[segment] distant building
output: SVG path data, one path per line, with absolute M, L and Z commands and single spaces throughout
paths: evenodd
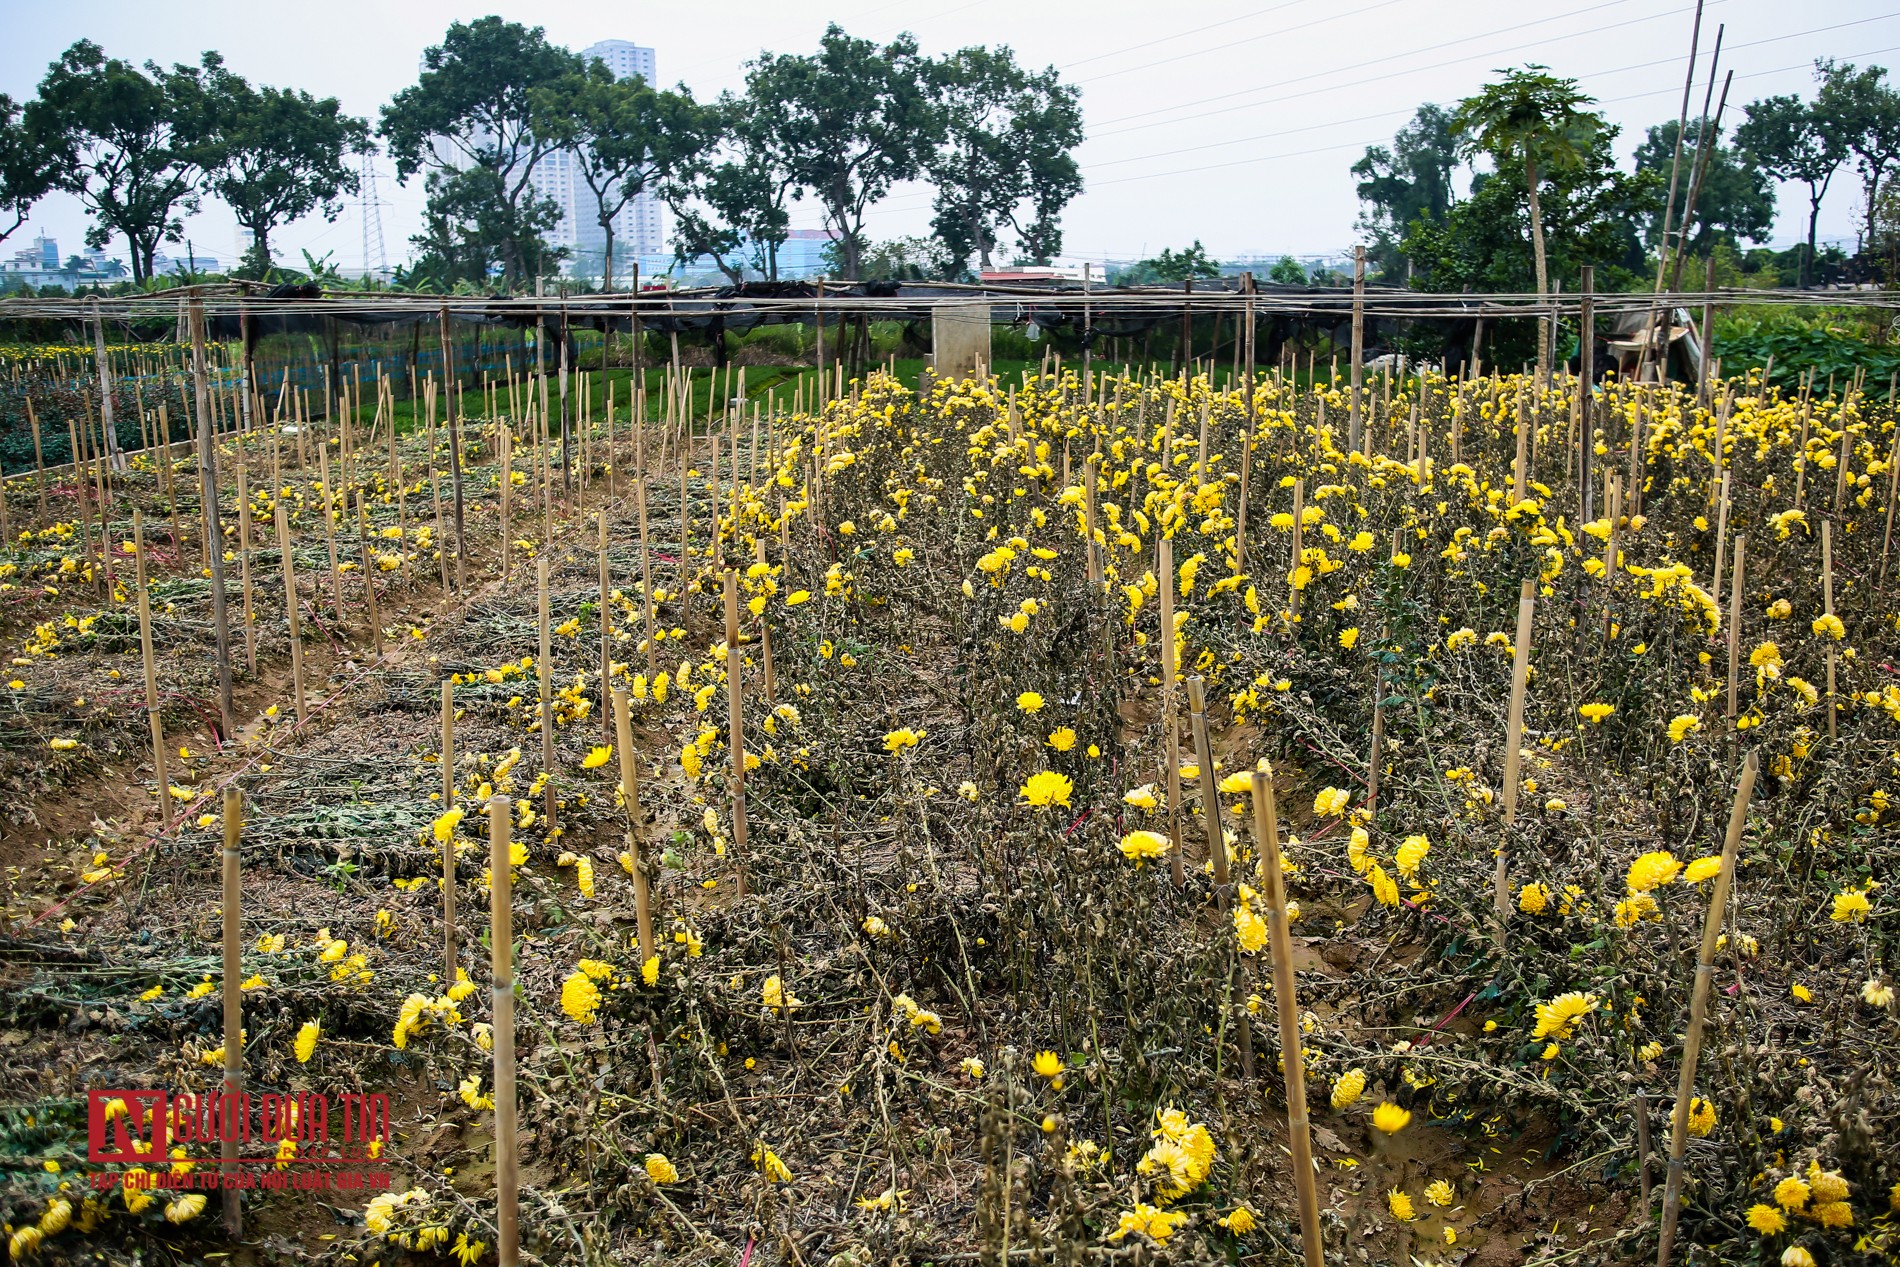
M 979 274 L 979 281 L 987 283 L 1004 283 L 1059 280 L 1080 282 L 1084 280 L 1085 265 L 1080 264 L 1039 266 L 1025 265 L 983 270 Z M 1091 275 L 1097 283 L 1104 280 L 1101 270 L 1092 270 Z
M 23 284 L 37 288 L 53 286 L 71 289 L 115 281 L 126 275 L 127 270 L 120 260 L 108 258 L 100 248 L 89 248 L 84 254 L 62 263 L 56 239 L 41 234 L 26 248 L 14 253 L 6 264 L 0 266 L 0 287 L 10 291 Z
M 599 278 L 605 254 L 605 233 L 598 220 L 598 204 L 582 173 L 580 155 L 562 150 L 541 158 L 531 174 L 531 184 L 539 195 L 556 203 L 562 217 L 546 236 L 550 244 L 569 250 L 568 270 L 575 275 Z M 648 191 L 629 201 L 613 220 L 616 284 L 627 285 L 636 262 L 644 275 L 656 270 L 652 265 L 665 257 L 665 233 L 660 200 Z M 624 40 L 612 39 L 597 42 L 579 52 L 584 59 L 602 61 L 618 79 L 638 75 L 651 84 L 657 83 L 656 50 Z M 437 161 L 451 168 L 465 168 L 469 162 L 460 149 L 438 138 L 432 148 Z
M 191 248 L 185 254 L 175 256 L 161 250 L 153 256 L 152 275 L 159 276 L 192 272 L 208 273 L 221 271 L 222 265 L 218 257 Z
M 579 275 L 599 277 L 604 263 L 606 235 L 599 222 L 597 201 L 584 176 L 581 155 L 565 151 L 551 154 L 536 166 L 532 182 L 540 193 L 560 205 L 563 217 L 550 236 L 553 243 L 570 250 L 569 269 Z M 660 200 L 650 191 L 632 199 L 613 219 L 616 278 L 630 278 L 633 263 L 641 257 L 660 254 L 665 246 Z M 656 50 L 623 40 L 602 40 L 580 51 L 583 59 L 602 61 L 618 80 L 638 76 L 651 85 L 656 83 Z

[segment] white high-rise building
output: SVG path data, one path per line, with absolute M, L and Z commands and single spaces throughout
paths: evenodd
M 561 151 L 546 156 L 535 166 L 531 183 L 540 195 L 557 203 L 562 217 L 547 236 L 550 244 L 568 248 L 570 271 L 598 279 L 602 270 L 606 236 L 598 220 L 598 204 L 581 171 L 577 154 Z M 622 285 L 630 278 L 634 262 L 642 256 L 660 256 L 664 251 L 665 236 L 661 200 L 648 191 L 629 201 L 613 219 L 615 272 Z M 641 76 L 651 85 L 657 85 L 655 49 L 612 38 L 598 42 L 580 51 L 583 59 L 602 61 L 618 79 Z M 459 156 L 450 157 L 450 147 L 438 142 L 435 153 L 454 166 L 460 166 Z
M 599 223 L 596 197 L 585 181 L 578 155 L 566 151 L 549 155 L 536 168 L 532 181 L 541 194 L 562 207 L 562 220 L 549 235 L 553 243 L 569 249 L 571 271 L 598 278 L 602 268 L 606 236 Z M 659 198 L 649 191 L 629 201 L 613 219 L 615 270 L 618 277 L 626 278 L 636 258 L 661 254 L 665 235 Z M 651 85 L 656 82 L 655 50 L 623 40 L 603 40 L 580 51 L 583 59 L 602 61 L 617 78 L 640 76 Z

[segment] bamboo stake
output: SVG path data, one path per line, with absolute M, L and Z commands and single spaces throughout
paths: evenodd
M 1696 1071 L 1700 1055 L 1713 966 L 1730 891 L 1737 854 L 1759 768 L 1759 755 L 1751 751 L 1745 762 L 1731 812 L 1720 863 L 1707 910 L 1692 991 L 1689 1020 L 1673 1116 L 1657 1262 L 1659 1267 L 1668 1267 L 1675 1238 L 1683 1183 L 1687 1128 Z
M 444 368 L 444 385 L 447 390 L 446 419 L 450 449 L 450 464 L 453 498 L 453 510 L 456 534 L 457 591 L 466 591 L 467 541 L 465 533 L 464 496 L 458 404 L 452 345 L 449 335 L 449 316 L 446 304 L 439 309 L 439 326 Z
M 308 717 L 305 699 L 305 685 L 298 592 L 296 586 L 294 561 L 284 505 L 280 501 L 275 509 L 275 520 L 285 591 L 285 600 L 297 717 L 300 723 Z
M 357 497 L 357 512 L 360 568 L 367 614 L 375 656 L 379 659 L 384 655 L 383 632 L 380 623 L 376 601 L 374 577 L 377 567 L 369 542 L 368 519 L 365 495 L 359 490 Z
M 739 639 L 737 573 L 729 569 L 725 574 L 726 666 L 729 703 L 729 745 L 731 752 L 731 785 L 733 832 L 737 895 L 743 899 L 747 893 L 746 855 L 747 851 L 747 827 L 745 801 L 745 771 L 742 727 L 743 717 L 742 651 Z
M 1293 489 L 1293 519 L 1291 553 L 1288 577 L 1288 589 L 1289 611 L 1295 621 L 1299 616 L 1301 591 L 1296 582 L 1297 572 L 1302 565 L 1303 549 L 1304 478 L 1295 478 Z
M 1204 679 L 1197 673 L 1188 679 L 1190 725 L 1199 767 L 1203 816 L 1208 836 L 1210 858 L 1213 862 L 1217 900 L 1223 915 L 1231 908 L 1228 861 L 1225 846 L 1221 804 L 1214 773 L 1214 758 L 1205 713 Z M 1254 1067 L 1250 1019 L 1242 997 L 1241 974 L 1237 964 L 1230 978 L 1230 1002 L 1236 1018 L 1238 1044 L 1243 1078 L 1252 1079 Z
M 517 1267 L 519 1245 L 516 1122 L 514 991 L 512 960 L 512 885 L 510 835 L 510 801 L 505 795 L 493 795 L 489 800 L 491 899 L 491 984 L 494 1099 L 496 1119 L 495 1138 L 498 1267 Z
M 1535 600 L 1535 583 L 1527 577 L 1521 583 L 1515 641 L 1512 686 L 1509 709 L 1502 795 L 1503 822 L 1507 828 L 1514 824 L 1519 790 L 1520 755 L 1530 647 Z M 1500 932 L 1509 915 L 1507 847 L 1500 839 L 1495 872 L 1494 901 Z
M 643 604 L 644 644 L 647 673 L 650 679 L 655 671 L 657 652 L 655 641 L 655 626 L 646 501 L 647 477 L 643 468 L 636 471 L 634 476 L 637 508 L 641 566 L 641 584 Z
M 1734 733 L 1734 723 L 1738 715 L 1739 632 L 1744 581 L 1746 534 L 1738 534 L 1735 541 L 1729 614 L 1727 718 L 1730 724 L 1730 733 Z
M 624 684 L 615 684 L 612 690 L 612 706 L 619 760 L 621 796 L 628 823 L 628 851 L 632 859 L 640 958 L 643 965 L 659 952 L 652 925 L 651 899 L 642 840 L 643 813 L 640 807 L 636 756 L 634 752 L 629 710 L 628 690 Z
M 1215 885 L 1220 892 L 1223 909 L 1226 905 L 1225 887 L 1229 882 L 1229 864 L 1224 841 L 1214 763 L 1205 710 L 1205 683 L 1201 675 L 1195 674 L 1187 679 L 1190 729 L 1195 747 L 1200 779 L 1204 818 L 1208 834 L 1209 856 L 1213 865 Z
M 556 791 L 555 784 L 554 712 L 552 706 L 551 671 L 552 666 L 548 558 L 543 554 L 537 558 L 539 641 L 537 668 L 542 755 L 542 768 L 546 777 L 544 788 L 544 813 L 551 831 L 555 825 Z
M 224 578 L 215 446 L 211 428 L 203 301 L 195 296 L 189 303 L 201 484 L 203 525 L 212 583 L 213 612 L 217 646 L 219 699 L 221 722 L 220 745 L 231 737 L 234 728 L 230 660 L 230 632 Z
M 1174 685 L 1174 679 L 1178 660 L 1173 613 L 1174 583 L 1171 537 L 1159 539 L 1157 566 L 1160 632 L 1160 670 L 1165 759 L 1167 764 L 1165 779 L 1169 820 L 1171 878 L 1177 889 L 1185 886 L 1185 876 L 1182 858 L 1180 756 Z
M 237 481 L 240 549 L 239 553 L 243 630 L 248 671 L 254 680 L 257 675 L 257 660 L 254 618 L 253 585 L 251 571 L 251 510 L 247 468 L 241 441 L 237 449 Z
M 769 620 L 766 614 L 770 605 L 760 613 L 759 622 L 762 669 L 765 695 L 768 709 L 776 704 L 776 682 Z M 755 561 L 762 566 L 766 563 L 763 538 L 754 538 Z
M 443 940 L 445 990 L 456 983 L 457 944 L 456 847 L 452 830 L 442 842 L 442 884 L 444 927 Z M 441 682 L 441 723 L 442 747 L 440 760 L 442 777 L 442 809 L 445 814 L 454 808 L 456 789 L 454 769 L 454 711 L 451 680 Z
M 1826 659 L 1827 730 L 1830 741 L 1837 738 L 1837 717 L 1836 688 L 1837 654 L 1830 638 Z M 1823 562 L 1824 615 L 1834 617 L 1831 533 L 1831 521 L 1824 519 L 1821 523 L 1821 534 Z
M 163 826 L 168 833 L 172 824 L 172 800 L 167 769 L 167 754 L 160 708 L 152 638 L 149 595 L 147 584 L 142 513 L 135 508 L 133 519 L 136 582 L 137 586 L 141 645 L 146 695 L 146 704 L 153 746 L 154 768 Z
M 1255 771 L 1252 776 L 1255 829 L 1262 850 L 1261 869 L 1267 890 L 1269 942 L 1288 1112 L 1288 1134 L 1300 1214 L 1304 1267 L 1323 1267 L 1324 1259 L 1316 1175 L 1312 1155 L 1296 997 L 1296 986 L 1276 811 L 1270 773 Z
M 1719 612 L 1723 590 L 1723 575 L 1728 515 L 1730 503 L 1730 472 L 1725 470 L 1722 475 L 1719 494 L 1712 594 L 1713 602 Z
M 1889 489 L 1879 576 L 1880 583 L 1884 585 L 1892 542 L 1897 498 L 1900 494 L 1900 427 L 1896 427 L 1895 436 L 1890 448 L 1888 464 L 1890 470 Z
M 341 576 L 336 540 L 334 504 L 336 500 L 336 493 L 332 484 L 326 443 L 319 443 L 318 450 L 320 480 L 323 491 L 323 512 L 325 524 L 326 545 L 328 550 L 334 611 L 339 620 L 343 611 Z
M 49 518 L 45 487 L 45 471 L 41 429 L 30 391 L 24 395 L 34 445 L 36 474 L 35 485 L 38 496 L 40 522 L 45 523 Z M 160 404 L 160 418 L 165 418 L 165 406 Z M 170 446 L 168 442 L 166 452 L 169 465 Z M 169 430 L 166 437 L 169 443 Z
M 1613 470 L 1608 474 L 1605 498 L 1609 528 L 1605 541 L 1605 552 L 1603 560 L 1604 601 L 1603 640 L 1607 644 L 1611 638 L 1613 623 L 1612 600 L 1615 580 L 1618 570 L 1618 525 L 1621 509 L 1621 475 Z
M 235 1126 L 244 1101 L 240 908 L 241 904 L 239 848 L 242 822 L 242 792 L 233 784 L 223 789 L 222 886 L 222 992 L 224 1041 L 223 1122 Z M 237 1237 L 242 1235 L 241 1195 L 234 1181 L 238 1162 L 239 1130 L 221 1129 L 220 1168 L 227 1181 L 223 1186 L 223 1219 L 228 1236 Z
M 1513 480 L 1512 505 L 1523 502 L 1527 494 L 1529 455 L 1530 416 L 1526 392 L 1520 389 L 1516 395 L 1516 454 L 1513 466 Z
M 611 687 L 612 669 L 611 649 L 612 633 L 607 515 L 604 508 L 597 511 L 598 537 L 598 565 L 600 641 L 600 709 L 603 741 L 612 741 Z

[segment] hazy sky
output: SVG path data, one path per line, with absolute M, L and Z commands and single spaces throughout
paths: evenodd
M 1358 209 L 1349 168 L 1369 144 L 1385 142 L 1422 101 L 1452 102 L 1475 89 L 1492 69 L 1536 60 L 1580 81 L 1623 132 L 1617 147 L 1625 163 L 1646 126 L 1677 115 L 1694 0 L 1411 0 L 1205 0 L 1167 5 L 1121 0 L 1027 4 L 1019 0 L 838 0 L 834 4 L 749 0 L 711 4 L 499 3 L 476 7 L 419 0 L 334 0 L 283 6 L 201 0 L 185 8 L 125 1 L 7 4 L 0 50 L 0 91 L 28 98 L 51 60 L 81 37 L 131 60 L 193 61 L 208 47 L 253 81 L 338 96 L 347 111 L 375 120 L 380 106 L 417 76 L 419 56 L 453 21 L 491 12 L 547 28 L 549 39 L 577 50 L 601 38 L 624 38 L 656 48 L 660 79 L 707 97 L 742 83 L 745 62 L 761 51 L 810 52 L 830 20 L 859 36 L 885 39 L 909 29 L 933 55 L 969 44 L 1011 44 L 1027 64 L 1053 64 L 1081 88 L 1089 138 L 1079 154 L 1088 188 L 1065 213 L 1066 255 L 1124 260 L 1200 238 L 1215 256 L 1348 251 Z M 1704 75 L 1717 24 L 1727 24 L 1722 66 L 1736 71 L 1729 118 L 1757 96 L 1810 91 L 1815 57 L 1888 64 L 1900 53 L 1900 2 L 1707 0 L 1700 63 Z M 353 205 L 333 224 L 314 217 L 273 234 L 280 261 L 297 262 L 302 247 L 355 267 L 363 262 L 361 209 Z M 389 259 L 403 259 L 420 220 L 421 178 L 399 187 L 383 158 L 380 217 Z M 58 238 L 64 255 L 79 249 L 86 219 L 71 198 L 55 195 L 5 247 L 9 252 L 42 229 Z M 869 229 L 877 238 L 927 232 L 929 192 L 901 188 L 873 212 Z M 235 252 L 236 225 L 227 209 L 210 198 L 187 226 L 195 245 L 226 259 Z M 1844 167 L 1821 210 L 1821 237 L 1853 239 L 1859 178 Z M 1805 191 L 1783 188 L 1775 241 L 1789 243 L 1805 235 Z M 818 211 L 810 201 L 794 204 L 794 227 L 818 227 Z

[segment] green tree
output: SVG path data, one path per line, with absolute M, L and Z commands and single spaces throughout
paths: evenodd
M 1886 82 L 1886 69 L 1872 65 L 1861 69 L 1829 59 L 1816 62 L 1816 71 L 1821 82 L 1815 109 L 1836 130 L 1855 159 L 1863 182 L 1867 249 L 1876 250 L 1878 211 L 1886 172 L 1900 160 L 1900 92 Z
M 1356 224 L 1372 236 L 1367 255 L 1376 270 L 1388 280 L 1410 275 L 1412 267 L 1399 246 L 1411 223 L 1422 216 L 1432 223 L 1442 223 L 1454 200 L 1453 177 L 1460 163 L 1450 110 L 1428 103 L 1419 107 L 1412 121 L 1396 133 L 1392 147 L 1372 146 L 1350 170 L 1359 180 L 1356 194 L 1365 208 Z
M 1276 283 L 1294 285 L 1304 285 L 1309 282 L 1307 271 L 1297 260 L 1290 256 L 1284 254 L 1271 268 L 1268 273 L 1268 280 Z
M 31 207 L 55 187 L 56 177 L 51 154 L 42 139 L 23 125 L 21 108 L 7 94 L 0 94 L 0 242 L 26 223 Z
M 1451 130 L 1466 157 L 1481 153 L 1490 156 L 1501 175 L 1508 165 L 1521 179 L 1525 187 L 1537 296 L 1549 294 L 1547 249 L 1540 184 L 1574 177 L 1586 164 L 1596 141 L 1609 127 L 1600 114 L 1583 109 L 1595 101 L 1580 91 L 1575 81 L 1551 76 L 1543 65 L 1532 64 L 1520 69 L 1501 72 L 1505 78 L 1460 103 L 1451 120 Z M 1548 380 L 1551 362 L 1548 323 L 1543 323 L 1545 335 L 1538 343 L 1539 379 Z
M 1716 241 L 1765 242 L 1773 230 L 1776 192 L 1768 175 L 1741 163 L 1733 149 L 1721 145 L 1719 130 L 1714 138 L 1693 210 L 1696 225 L 1687 240 L 1688 253 L 1705 257 Z M 1637 172 L 1655 172 L 1664 183 L 1674 157 L 1678 127 L 1675 119 L 1649 128 L 1643 142 L 1634 153 Z M 1701 120 L 1692 120 L 1684 133 L 1684 171 L 1701 145 Z M 1673 235 L 1682 231 L 1691 180 L 1679 181 L 1676 210 L 1670 218 Z M 1660 249 L 1663 216 L 1659 213 L 1644 225 L 1644 239 L 1652 250 Z
M 1662 200 L 1661 181 L 1654 172 L 1625 173 L 1618 168 L 1613 148 L 1617 130 L 1605 127 L 1582 154 L 1580 162 L 1540 182 L 1539 207 L 1546 240 L 1546 267 L 1558 276 L 1573 277 L 1583 264 L 1596 265 L 1600 289 L 1617 290 L 1638 284 L 1648 266 L 1635 227 L 1657 213 Z M 1471 195 L 1455 204 L 1441 225 L 1415 219 L 1403 243 L 1404 254 L 1416 264 L 1415 286 L 1437 292 L 1480 291 L 1524 293 L 1536 284 L 1537 260 L 1527 247 L 1530 225 L 1529 183 L 1519 158 L 1505 157 L 1494 174 L 1475 180 Z M 1527 323 L 1500 323 L 1495 361 L 1534 357 L 1541 343 Z
M 575 155 L 575 170 L 591 194 L 592 211 L 604 237 L 602 268 L 604 289 L 613 289 L 614 220 L 629 202 L 678 173 L 716 139 L 709 111 L 699 106 L 683 84 L 677 91 L 656 90 L 639 77 L 618 80 L 604 63 L 595 58 L 584 68 L 534 91 L 531 102 L 535 135 L 549 139 Z
M 1062 83 L 1054 66 L 1033 74 L 1022 69 L 1010 48 L 968 47 L 930 67 L 944 130 L 940 142 L 924 161 L 925 176 L 936 186 L 933 232 L 961 274 L 974 253 L 981 268 L 990 268 L 1004 227 L 1015 230 L 1021 257 L 1044 264 L 1061 250 L 1060 213 L 1082 188 L 1082 177 L 1071 151 L 1083 141 L 1078 88 Z
M 428 279 L 446 288 L 462 282 L 481 288 L 498 275 L 503 278 L 542 275 L 553 270 L 565 256 L 565 249 L 550 246 L 544 237 L 560 222 L 560 206 L 546 198 L 524 198 L 511 205 L 507 198 L 502 175 L 486 165 L 467 168 L 430 171 L 425 179 L 426 196 L 422 232 L 410 238 L 418 254 L 409 271 L 411 279 Z
M 1219 262 L 1210 257 L 1197 238 L 1190 247 L 1180 252 L 1165 247 L 1158 255 L 1137 262 L 1118 274 L 1115 279 L 1116 284 L 1135 285 L 1179 284 L 1191 279 L 1221 276 Z
M 865 241 L 863 227 L 866 211 L 898 182 L 916 177 L 941 136 L 941 124 L 915 39 L 904 33 L 887 46 L 849 36 L 835 24 L 829 26 L 814 55 L 765 54 L 750 65 L 745 99 L 784 158 L 797 196 L 808 193 L 821 205 L 826 223 L 839 235 L 841 263 L 848 278 L 858 279 Z
M 356 193 L 359 179 L 346 160 L 370 149 L 368 121 L 343 114 L 336 98 L 317 99 L 306 92 L 268 87 L 258 88 L 228 69 L 214 53 L 205 56 L 208 99 L 222 159 L 209 175 L 208 188 L 230 206 L 239 224 L 253 234 L 243 267 L 261 278 L 273 265 L 269 239 L 274 228 L 316 211 L 332 222 L 342 211 L 342 195 Z
M 84 39 L 67 48 L 40 83 L 38 98 L 25 109 L 25 127 L 52 156 L 57 186 L 75 195 L 96 221 L 85 234 L 88 245 L 103 247 L 115 232 L 128 240 L 135 282 L 142 284 L 151 276 L 158 245 L 183 239 L 182 214 L 198 210 L 198 192 L 207 170 L 220 161 L 203 78 L 196 68 L 179 65 L 168 71 L 149 61 L 142 70 L 120 59 L 106 57 L 98 45 Z
M 672 244 L 678 265 L 709 255 L 733 284 L 742 283 L 748 262 L 765 279 L 777 281 L 777 254 L 789 231 L 788 203 L 797 180 L 770 124 L 769 103 L 760 103 L 749 90 L 743 95 L 724 94 L 709 111 L 705 132 L 710 143 L 662 184 L 662 194 L 675 218 Z
M 402 90 L 381 110 L 380 131 L 396 161 L 398 178 L 404 182 L 426 167 L 441 179 L 428 181 L 431 199 L 443 198 L 442 205 L 429 215 L 424 238 L 449 225 L 481 226 L 490 236 L 470 249 L 476 257 L 495 250 L 505 283 L 513 288 L 538 264 L 554 257 L 536 242 L 547 226 L 544 203 L 531 181 L 536 167 L 560 146 L 557 140 L 535 133 L 533 104 L 536 92 L 584 69 L 579 57 L 548 43 L 543 30 L 489 16 L 449 26 L 442 44 L 426 49 L 420 81 Z M 464 171 L 487 172 L 493 180 L 458 179 Z
M 1736 131 L 1737 144 L 1749 161 L 1778 180 L 1806 184 L 1810 208 L 1806 246 L 1798 284 L 1805 288 L 1812 280 L 1818 212 L 1832 179 L 1847 156 L 1846 137 L 1828 118 L 1793 94 L 1768 97 L 1748 104 L 1745 121 Z

